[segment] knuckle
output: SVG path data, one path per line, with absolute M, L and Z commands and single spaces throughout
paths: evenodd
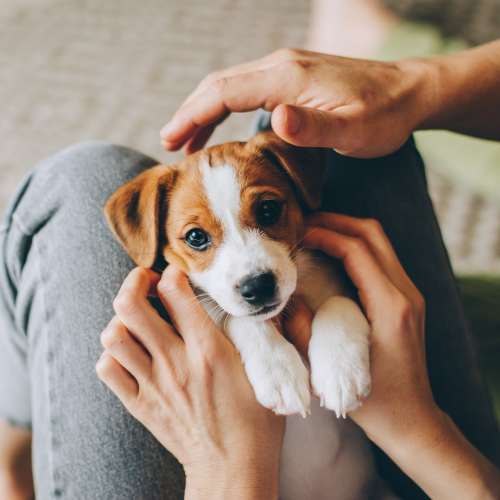
M 417 290 L 415 294 L 414 302 L 417 313 L 421 315 L 425 315 L 426 305 L 425 299 L 424 298 L 422 294 Z
M 303 51 L 293 48 L 283 48 L 277 50 L 275 53 L 275 57 L 278 61 L 281 68 L 286 72 L 289 77 L 297 78 L 303 75 L 303 74 L 311 65 L 311 61 L 305 56 Z
M 380 223 L 377 219 L 372 218 L 368 218 L 363 221 L 363 223 L 366 233 L 370 235 L 379 235 L 382 231 L 382 227 Z
M 135 267 L 130 273 L 127 281 L 129 282 L 129 286 L 133 287 L 137 287 L 138 286 L 144 281 L 148 279 L 148 270 L 142 267 Z
M 396 315 L 396 319 L 398 327 L 405 329 L 409 328 L 412 324 L 414 319 L 414 312 L 411 304 L 409 300 L 401 294 L 397 294 L 393 301 L 393 309 Z
M 223 351 L 220 347 L 219 343 L 214 340 L 212 335 L 206 335 L 197 341 L 197 352 L 201 367 L 205 370 L 209 368 L 212 370 L 212 367 L 222 360 L 224 355 Z
M 165 294 L 174 293 L 179 293 L 184 288 L 185 282 L 185 277 L 178 271 L 169 266 L 165 272 L 163 277 L 158 286 L 159 290 Z
M 113 359 L 108 355 L 103 355 L 98 361 L 95 367 L 96 372 L 98 376 L 101 380 L 107 378 L 113 368 Z
M 137 302 L 136 298 L 132 292 L 128 289 L 124 289 L 117 295 L 113 302 L 113 307 L 116 313 L 120 316 L 126 316 L 132 314 L 136 311 L 137 306 Z
M 363 100 L 357 104 L 355 115 L 355 119 L 361 123 L 365 122 L 370 115 L 371 110 L 372 108 L 370 104 L 370 102 Z
M 358 255 L 363 253 L 367 250 L 366 245 L 361 239 L 352 237 L 349 241 L 348 246 L 349 253 Z
M 210 81 L 209 86 L 218 96 L 222 97 L 225 93 L 228 85 L 229 79 L 228 77 L 215 77 Z
M 299 49 L 291 47 L 284 47 L 275 51 L 274 53 L 277 58 L 283 61 L 294 61 L 298 59 L 302 56 L 302 51 Z

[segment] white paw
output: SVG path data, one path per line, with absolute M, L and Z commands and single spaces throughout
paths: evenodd
M 313 365 L 311 379 L 314 393 L 320 398 L 320 404 L 336 413 L 337 417 L 343 416 L 345 418 L 348 413 L 356 409 L 362 404 L 362 400 L 369 395 L 371 387 L 371 380 L 368 368 L 364 369 L 357 368 L 355 365 L 360 366 L 364 364 L 362 356 L 352 358 L 348 360 L 335 360 L 333 356 L 327 356 L 325 352 L 321 359 L 315 359 L 316 365 Z
M 256 356 L 246 360 L 245 364 L 247 375 L 254 390 L 259 403 L 279 414 L 286 415 L 299 414 L 306 417 L 310 409 L 310 396 L 309 373 L 296 349 L 290 344 L 283 342 L 278 349 L 274 349 L 264 355 Z
M 356 304 L 349 299 L 341 297 L 336 297 L 328 302 L 327 308 L 321 307 L 313 323 L 313 334 L 309 347 L 309 358 L 311 366 L 311 382 L 314 392 L 320 399 L 321 405 L 335 412 L 338 417 L 343 416 L 359 407 L 370 392 L 371 384 L 368 337 L 369 333 L 369 325 Z

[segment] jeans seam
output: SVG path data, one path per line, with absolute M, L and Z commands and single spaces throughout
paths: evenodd
M 21 231 L 25 236 L 32 237 L 33 233 L 25 228 L 24 224 L 22 223 L 17 214 L 15 212 L 11 214 L 11 224 L 15 225 L 19 231 Z
M 54 469 L 54 444 L 52 403 L 53 401 L 51 391 L 50 378 L 50 369 L 52 365 L 53 355 L 49 346 L 48 318 L 47 304 L 45 299 L 44 286 L 44 281 L 40 265 L 41 257 L 41 250 L 35 237 L 33 243 L 33 247 L 36 253 L 35 258 L 36 262 L 36 266 L 41 296 L 41 302 L 43 314 L 43 323 L 42 327 L 43 341 L 46 347 L 44 376 L 45 378 L 45 387 L 47 411 L 48 433 L 48 448 L 47 452 L 48 470 L 50 485 L 50 496 L 55 499 L 56 485 L 56 481 Z

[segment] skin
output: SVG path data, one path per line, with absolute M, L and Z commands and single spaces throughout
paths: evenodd
M 120 399 L 129 411 L 145 425 L 183 464 L 187 478 L 186 498 L 235 498 L 277 499 L 279 454 L 284 428 L 283 420 L 258 405 L 246 380 L 241 362 L 235 350 L 198 304 L 185 275 L 177 268 L 169 266 L 162 277 L 138 267 L 127 278 L 115 302 L 116 316 L 101 336 L 105 352 L 97 364 L 97 375 Z M 360 300 L 372 328 L 371 352 L 373 390 L 361 407 L 350 415 L 374 442 L 383 449 L 433 498 L 499 498 L 500 482 L 498 470 L 470 445 L 448 417 L 437 407 L 433 399 L 425 363 L 424 332 L 425 307 L 423 298 L 403 270 L 387 237 L 377 222 L 330 214 L 318 214 L 309 219 L 304 245 L 342 260 L 347 272 L 358 289 Z M 303 353 L 307 352 L 312 314 L 298 298 L 292 315 L 285 326 L 287 334 Z M 145 299 L 156 291 L 173 319 L 175 330 L 164 322 Z
M 18 427 L 11 426 L 6 422 L 0 420 L 0 487 L 1 497 L 11 500 L 22 500 L 34 498 L 34 494 L 33 483 L 31 475 L 31 431 Z
M 133 270 L 125 281 L 114 303 L 116 316 L 103 333 L 101 339 L 105 350 L 96 367 L 98 376 L 120 399 L 131 414 L 143 423 L 167 449 L 173 453 L 184 467 L 187 479 L 185 499 L 234 498 L 248 499 L 277 498 L 279 458 L 284 428 L 284 420 L 258 404 L 244 372 L 239 355 L 231 343 L 214 324 L 198 302 L 183 272 L 171 264 L 161 277 L 151 271 L 140 268 Z M 173 321 L 175 329 L 163 321 L 146 299 L 152 293 L 157 293 Z
M 384 155 L 396 150 L 415 129 L 440 128 L 492 139 L 500 139 L 500 114 L 494 111 L 500 108 L 500 40 L 480 47 L 451 55 L 425 59 L 410 59 L 388 63 L 346 58 L 290 49 L 280 50 L 261 59 L 211 74 L 201 82 L 161 132 L 165 149 L 174 150 L 184 147 L 188 153 L 202 148 L 216 126 L 232 112 L 242 112 L 263 108 L 272 112 L 272 128 L 281 138 L 295 145 L 331 147 L 344 154 L 366 158 Z M 464 439 L 445 415 L 438 411 L 430 398 L 422 351 L 413 364 L 414 354 L 423 346 L 416 333 L 417 318 L 408 314 L 415 306 L 394 309 L 393 321 L 406 331 L 399 337 L 399 349 L 383 350 L 385 334 L 374 336 L 374 347 L 380 360 L 389 355 L 390 362 L 404 368 L 399 377 L 411 399 L 403 399 L 390 382 L 397 377 L 385 377 L 381 367 L 372 395 L 359 412 L 352 415 L 374 441 L 380 444 L 427 492 L 436 490 L 436 477 L 449 476 L 444 484 L 475 488 L 474 493 L 498 488 L 496 472 Z M 210 432 L 203 436 L 209 440 L 204 444 L 198 439 L 199 460 L 185 460 L 188 477 L 188 497 L 194 497 L 201 492 L 222 498 L 215 490 L 228 492 L 238 479 L 238 492 L 247 492 L 249 497 L 262 485 L 268 489 L 253 498 L 271 498 L 276 495 L 276 464 L 269 464 L 275 457 L 266 446 L 256 447 L 255 427 L 241 426 L 243 436 L 231 437 L 249 445 L 248 452 L 235 456 L 225 446 L 211 447 Z M 197 375 L 199 386 L 211 392 L 193 392 L 201 400 L 225 396 L 237 406 L 242 398 L 249 404 L 238 418 L 255 422 L 256 412 L 265 424 L 263 429 L 272 428 L 266 442 L 281 434 L 272 426 L 279 427 L 272 416 L 265 417 L 255 408 L 250 411 L 250 389 L 240 379 L 238 363 L 226 361 L 218 372 L 221 365 Z M 100 375 L 118 394 L 117 379 L 128 380 L 128 388 L 137 384 L 108 351 L 97 367 Z M 236 417 L 231 411 L 223 415 L 198 412 L 190 416 L 203 429 L 228 429 Z M 148 380 L 148 387 L 156 389 L 138 417 L 145 422 L 151 421 L 147 408 L 153 410 L 162 403 L 166 416 L 170 410 L 157 386 Z M 187 385 L 173 375 L 190 373 L 188 357 L 183 357 L 170 380 L 181 392 L 195 390 L 196 385 Z M 378 254 L 378 270 L 397 288 L 401 274 L 393 259 L 391 266 L 382 265 Z M 406 427 L 396 426 L 397 440 L 384 423 L 396 409 Z M 219 356 L 223 350 L 228 359 L 236 360 L 233 348 L 221 341 L 217 349 L 207 351 L 214 367 L 212 355 Z M 1 465 L 10 482 L 19 484 L 19 475 L 9 462 Z M 190 325 L 193 330 L 214 329 L 200 310 L 197 325 Z M 192 297 L 184 279 L 176 276 L 172 283 L 184 283 L 175 297 Z M 302 327 L 298 342 L 306 336 L 308 313 L 304 311 L 297 321 Z M 181 456 L 183 447 L 182 427 L 169 428 L 177 437 L 177 451 Z M 206 471 L 214 449 L 221 466 L 217 471 Z M 420 415 L 419 434 L 415 436 L 409 423 L 415 414 Z M 142 327 L 136 324 L 136 336 L 143 331 L 148 339 L 152 332 Z M 242 384 L 238 389 L 222 386 L 229 381 Z M 212 373 L 216 373 L 222 384 L 213 384 Z M 382 324 L 378 324 L 378 332 L 392 331 Z M 157 423 L 154 427 L 158 433 L 166 428 Z M 146 356 L 155 360 L 153 353 L 146 347 Z M 390 253 L 385 246 L 383 259 L 389 259 Z M 20 448 L 29 442 L 29 436 L 24 436 Z M 180 324 L 182 339 L 189 335 Z M 17 440 L 13 433 L 6 432 L 6 438 Z M 204 485 L 206 477 L 219 478 Z M 358 265 L 360 269 L 369 261 L 361 260 Z M 269 468 L 263 471 L 259 464 L 265 464 Z M 259 440 L 266 433 L 259 429 Z M 205 446 L 210 448 L 202 460 Z M 349 260 L 357 261 L 360 252 Z M 192 349 L 184 342 L 186 353 Z M 326 251 L 328 246 L 317 243 Z M 419 456 L 418 464 L 411 459 Z M 129 305 L 136 309 L 133 300 Z
M 365 158 L 385 155 L 397 149 L 415 129 L 441 128 L 492 139 L 500 139 L 500 116 L 492 110 L 500 108 L 500 40 L 483 46 L 454 54 L 426 59 L 409 59 L 393 62 L 381 62 L 347 58 L 293 49 L 283 49 L 257 60 L 236 66 L 208 75 L 186 100 L 160 134 L 166 149 L 175 150 L 185 146 L 187 153 L 197 150 L 205 144 L 214 128 L 232 112 L 244 112 L 262 108 L 272 111 L 272 128 L 279 137 L 295 145 L 331 147 L 344 154 Z

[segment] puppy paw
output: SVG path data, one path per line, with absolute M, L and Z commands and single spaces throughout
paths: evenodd
M 310 395 L 309 374 L 300 356 L 293 346 L 287 343 L 283 343 L 278 350 L 274 350 L 265 356 L 259 356 L 246 362 L 246 371 L 259 403 L 272 410 L 277 414 L 286 415 L 299 414 L 306 417 L 310 409 Z
M 361 352 L 358 356 L 353 356 L 348 360 L 340 360 L 332 353 L 324 353 L 320 356 L 316 356 L 312 367 L 311 380 L 314 393 L 320 398 L 320 404 L 336 413 L 337 417 L 341 416 L 345 418 L 348 413 L 356 409 L 362 404 L 362 400 L 369 395 L 371 388 L 371 379 L 368 364 Z
M 356 304 L 349 299 L 342 297 L 334 297 L 321 307 L 313 323 L 313 334 L 309 348 L 309 358 L 311 366 L 311 382 L 313 391 L 320 399 L 321 405 L 335 412 L 338 417 L 343 416 L 359 407 L 363 401 L 370 393 L 371 385 L 368 335 L 369 337 L 369 325 Z

